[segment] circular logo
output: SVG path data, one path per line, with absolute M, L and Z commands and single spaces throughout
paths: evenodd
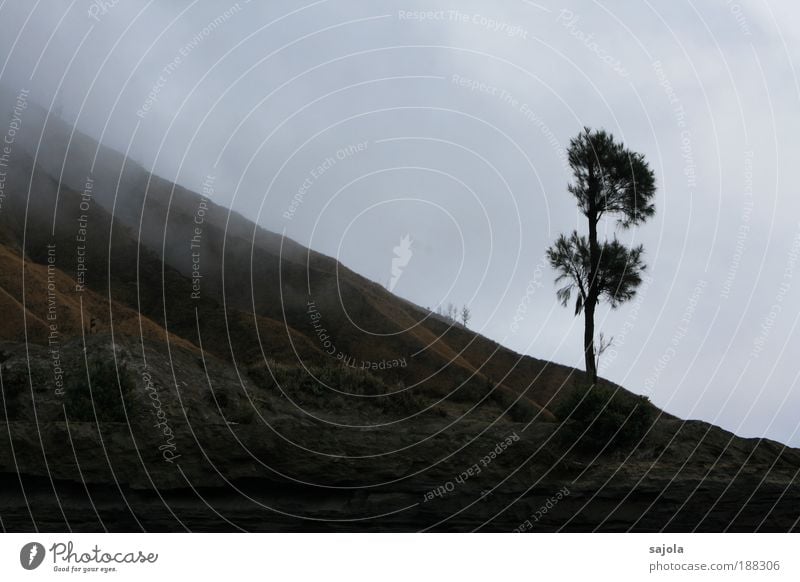
M 20 552 L 20 562 L 23 568 L 27 570 L 33 570 L 40 566 L 45 557 L 45 547 L 41 544 L 36 542 L 32 542 L 24 545 Z

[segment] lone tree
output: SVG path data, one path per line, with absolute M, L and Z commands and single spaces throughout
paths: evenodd
M 574 179 L 567 189 L 576 198 L 578 207 L 588 222 L 588 238 L 574 231 L 569 235 L 562 235 L 547 251 L 549 262 L 558 273 L 556 284 L 565 283 L 557 292 L 558 299 L 565 307 L 576 292 L 575 316 L 583 312 L 585 317 L 584 344 L 586 373 L 594 384 L 598 381 L 594 339 L 594 318 L 596 306 L 601 299 L 606 300 L 613 309 L 633 297 L 641 281 L 641 275 L 645 268 L 642 245 L 628 248 L 616 239 L 601 242 L 598 237 L 598 226 L 602 218 L 616 218 L 618 225 L 624 229 L 640 224 L 653 215 L 655 210 L 652 200 L 656 191 L 654 175 L 642 154 L 628 150 L 605 131 L 585 129 L 570 141 L 568 160 Z
M 471 313 L 469 309 L 465 304 L 462 308 L 461 315 L 461 320 L 465 328 L 468 327 L 468 324 L 471 318 Z

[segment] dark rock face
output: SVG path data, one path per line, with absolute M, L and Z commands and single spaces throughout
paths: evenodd
M 478 411 L 460 416 L 429 414 L 396 423 L 390 418 L 403 410 L 381 408 L 378 399 L 347 405 L 323 392 L 300 408 L 273 386 L 266 387 L 220 360 L 182 348 L 97 334 L 87 338 L 86 359 L 113 362 L 133 383 L 124 398 L 127 422 L 73 421 L 64 413 L 68 395 L 56 395 L 46 348 L 7 343 L 2 345 L 4 407 L 13 414 L 0 431 L 0 515 L 7 530 L 92 531 L 421 531 L 786 531 L 798 529 L 800 488 L 794 480 L 800 461 L 798 452 L 767 441 L 741 439 L 705 423 L 660 419 L 639 446 L 593 457 L 576 451 L 557 422 L 518 423 Z M 82 343 L 76 340 L 63 345 L 66 377 L 81 372 Z M 66 391 L 81 384 L 67 380 Z

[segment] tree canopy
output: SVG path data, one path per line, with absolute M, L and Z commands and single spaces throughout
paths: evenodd
M 655 193 L 655 177 L 643 155 L 626 149 L 622 144 L 615 141 L 613 136 L 604 130 L 593 131 L 585 127 L 583 132 L 571 139 L 568 154 L 568 161 L 573 174 L 573 182 L 568 185 L 568 191 L 574 195 L 581 210 L 586 217 L 596 221 L 605 216 L 616 215 L 620 226 L 625 228 L 642 223 L 654 214 L 655 207 L 652 201 Z

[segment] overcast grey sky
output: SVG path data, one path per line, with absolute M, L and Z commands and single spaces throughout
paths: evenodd
M 545 249 L 559 233 L 584 226 L 568 193 L 564 149 L 581 126 L 603 127 L 646 156 L 658 177 L 657 216 L 642 228 L 617 233 L 623 240 L 645 244 L 650 277 L 635 300 L 615 312 L 599 311 L 598 326 L 617 343 L 600 364 L 601 374 L 680 416 L 708 420 L 744 436 L 766 436 L 798 445 L 800 310 L 800 203 L 794 171 L 800 158 L 800 88 L 796 74 L 800 49 L 800 10 L 794 2 L 566 2 L 510 0 L 502 3 L 441 1 L 189 2 L 55 0 L 44 2 L 5 2 L 0 9 L 0 84 L 30 90 L 30 100 L 62 108 L 64 118 L 168 178 L 198 190 L 208 174 L 216 175 L 217 201 L 340 261 L 375 281 L 389 283 L 394 247 L 410 234 L 412 255 L 393 291 L 425 307 L 450 302 L 472 306 L 474 329 L 520 352 L 582 368 L 582 322 L 555 302 L 552 272 L 542 263 Z

